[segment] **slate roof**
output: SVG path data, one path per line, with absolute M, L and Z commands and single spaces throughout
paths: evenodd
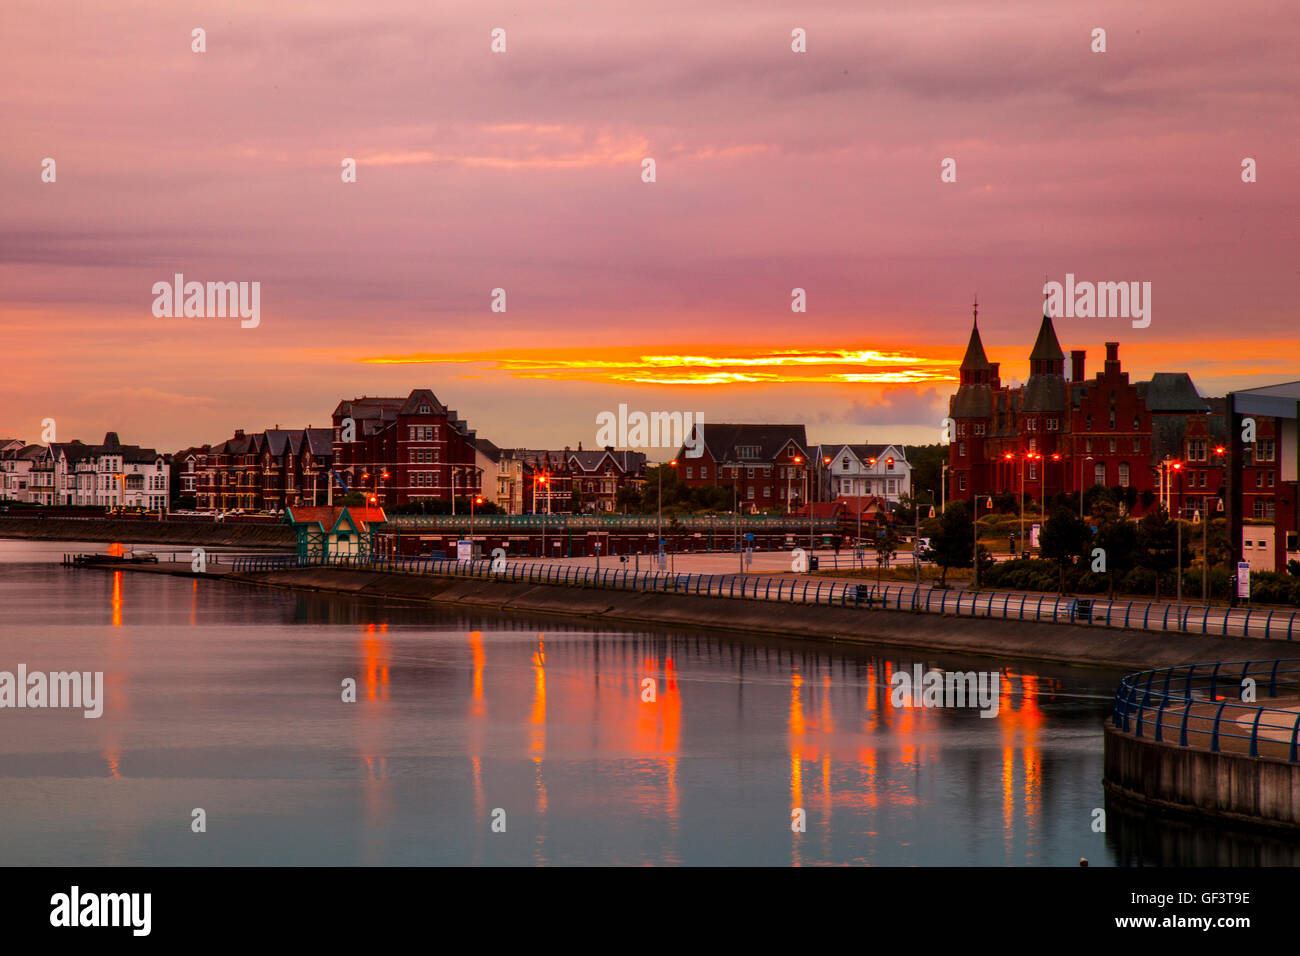
M 1064 354 L 1061 348 L 1050 315 L 1044 314 L 1036 342 L 1029 356 L 1031 361 L 1052 360 L 1063 361 Z
M 702 427 L 703 435 L 698 434 L 700 426 L 695 431 L 715 461 L 774 461 L 780 452 L 788 443 L 793 442 L 805 455 L 807 447 L 806 430 L 804 425 L 783 424 L 749 424 L 705 423 Z M 737 446 L 758 446 L 757 457 L 740 458 L 736 451 Z
M 961 370 L 991 370 L 991 365 L 988 361 L 977 326 L 973 326 L 968 346 L 961 364 Z
M 1210 410 L 1210 406 L 1199 394 L 1188 373 L 1184 372 L 1170 373 L 1154 373 L 1150 382 L 1136 382 L 1139 397 L 1143 400 L 1148 411 L 1159 413 L 1203 413 Z

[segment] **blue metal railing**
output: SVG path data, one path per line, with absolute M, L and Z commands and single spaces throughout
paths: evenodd
M 1223 752 L 1225 748 L 1254 757 L 1270 756 L 1300 763 L 1300 711 L 1262 706 L 1257 700 L 1283 697 L 1300 701 L 1300 659 L 1275 659 L 1184 665 L 1129 674 L 1122 677 L 1114 697 L 1111 720 L 1113 726 L 1136 737 L 1189 748 Z M 1275 744 L 1271 754 L 1261 754 L 1260 744 Z
M 232 568 L 235 572 L 269 571 L 322 566 L 477 578 L 517 582 L 681 593 L 802 604 L 904 610 L 934 614 L 1148 630 L 1170 633 L 1209 633 L 1210 626 L 1224 634 L 1292 642 L 1300 613 L 1271 612 L 1266 616 L 1252 610 L 1143 602 L 1113 602 L 1097 599 L 995 591 L 963 592 L 895 584 L 863 584 L 813 579 L 802 576 L 751 574 L 704 574 L 582 566 L 578 564 L 511 560 L 493 570 L 493 560 L 462 561 L 410 556 L 372 557 L 341 555 L 262 555 L 235 558 Z

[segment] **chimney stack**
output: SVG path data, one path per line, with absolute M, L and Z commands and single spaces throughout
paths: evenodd
M 1119 348 L 1119 342 L 1106 342 L 1106 370 L 1107 374 L 1114 373 L 1118 373 L 1119 369 L 1118 346 Z
M 1085 376 L 1085 364 L 1086 350 L 1071 350 L 1072 367 L 1071 380 L 1076 383 L 1084 381 Z

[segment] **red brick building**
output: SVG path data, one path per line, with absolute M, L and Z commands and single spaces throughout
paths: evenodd
M 959 499 L 1010 492 L 1020 495 L 1022 481 L 1026 498 L 1041 499 L 1097 485 L 1134 489 L 1138 496 L 1133 509 L 1141 512 L 1155 496 L 1175 512 L 1215 506 L 1224 482 L 1226 427 L 1222 400 L 1204 400 L 1186 373 L 1155 373 L 1149 381 L 1133 382 L 1121 365 L 1118 342 L 1107 342 L 1103 369 L 1088 379 L 1085 350 L 1072 351 L 1069 377 L 1052 319 L 1045 314 L 1028 360 L 1028 377 L 1021 387 L 1003 385 L 999 363 L 988 362 L 976 321 L 961 365 L 959 386 L 948 407 L 954 426 L 949 452 L 951 498 Z
M 689 486 L 713 485 L 734 489 L 741 510 L 753 513 L 773 509 L 786 512 L 817 496 L 818 470 L 810 458 L 804 425 L 782 424 L 705 424 L 695 427 L 676 457 L 678 480 Z M 700 458 L 687 457 L 687 449 L 702 439 L 703 449 Z
M 204 510 L 282 511 L 290 506 L 324 504 L 328 497 L 332 455 L 330 430 L 325 428 L 285 429 L 276 428 L 249 435 L 238 429 L 232 438 L 215 445 L 188 449 L 177 457 L 185 472 L 182 476 L 182 494 L 195 494 L 197 509 Z
M 476 464 L 476 433 L 452 410 L 441 404 L 430 389 L 415 389 L 406 397 L 365 397 L 341 401 L 332 414 L 334 470 L 347 482 L 348 489 L 376 496 L 378 505 L 402 505 L 425 499 L 448 501 L 482 493 L 481 473 Z

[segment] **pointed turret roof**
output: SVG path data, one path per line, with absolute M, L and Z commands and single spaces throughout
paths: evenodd
M 990 370 L 991 366 L 987 359 L 977 325 L 976 323 L 973 327 L 966 352 L 961 364 L 961 370 Z
M 1045 310 L 1037 340 L 1029 357 L 1031 361 L 1049 360 L 1063 361 L 1064 355 L 1055 332 L 1051 317 Z

